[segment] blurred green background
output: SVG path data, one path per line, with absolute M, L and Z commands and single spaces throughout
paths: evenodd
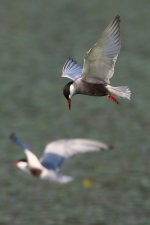
M 28 224 L 36 225 L 40 224 L 49 225 L 115 225 L 148 225 L 150 218 L 150 182 L 149 143 L 150 123 L 149 114 L 150 108 L 149 104 L 150 98 L 149 90 L 150 80 L 150 43 L 150 2 L 146 0 L 130 0 L 125 1 L 107 0 L 93 0 L 89 1 L 83 0 L 35 0 L 0 0 L 0 115 L 0 198 L 0 225 L 24 225 Z M 131 101 L 120 100 L 120 106 L 110 102 L 107 97 L 101 98 L 96 98 L 78 95 L 72 99 L 72 111 L 68 111 L 65 99 L 62 94 L 62 89 L 68 80 L 60 77 L 63 64 L 68 57 L 74 57 L 81 65 L 85 53 L 97 39 L 110 21 L 117 15 L 121 15 L 122 48 L 116 66 L 115 75 L 112 80 L 112 85 L 116 86 L 123 85 L 128 85 L 133 92 Z M 26 142 L 30 145 L 35 153 L 40 156 L 47 142 L 60 138 L 73 138 L 80 137 L 98 139 L 114 145 L 114 150 L 110 152 L 102 152 L 76 156 L 67 161 L 63 166 L 62 171 L 66 174 L 76 177 L 75 182 L 63 186 L 34 179 L 11 167 L 11 162 L 24 156 L 22 151 L 11 143 L 8 137 L 11 132 L 15 132 Z M 84 179 L 92 179 L 92 184 L 89 188 L 84 185 Z

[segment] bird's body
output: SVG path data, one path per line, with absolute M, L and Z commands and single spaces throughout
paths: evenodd
M 36 155 L 32 153 L 29 147 L 24 143 L 14 134 L 13 133 L 10 137 L 13 142 L 23 149 L 26 156 L 26 159 L 21 159 L 15 162 L 14 166 L 31 175 L 38 178 L 48 180 L 53 182 L 62 183 L 67 183 L 72 181 L 73 179 L 72 177 L 64 175 L 59 172 L 61 166 L 65 159 L 69 158 L 73 155 L 80 153 L 83 153 L 95 151 L 106 150 L 110 149 L 110 146 L 102 142 L 88 139 L 62 139 L 55 141 L 52 142 L 47 145 L 46 146 L 43 154 L 41 158 L 39 160 Z
M 80 78 L 76 80 L 72 85 L 73 85 L 73 89 L 75 90 L 75 94 L 80 94 L 92 96 L 104 96 L 108 95 L 108 90 L 104 84 L 104 82 L 95 78 L 96 79 L 92 78 L 90 80 L 90 78 L 83 80 L 85 79 Z
M 99 39 L 85 55 L 84 61 L 83 68 L 74 60 L 70 58 L 67 60 L 63 67 L 62 73 L 62 77 L 66 77 L 72 80 L 72 81 L 65 85 L 63 91 L 64 95 L 67 99 L 69 108 L 71 107 L 71 98 L 73 95 L 80 94 L 94 96 L 108 96 L 110 100 L 114 101 L 114 102 L 118 103 L 118 101 L 113 95 L 124 98 L 130 99 L 131 92 L 127 86 L 112 87 L 109 80 L 110 80 L 114 73 L 114 69 L 121 46 L 120 33 L 120 17 L 116 16 L 115 18 L 108 26 L 104 31 Z

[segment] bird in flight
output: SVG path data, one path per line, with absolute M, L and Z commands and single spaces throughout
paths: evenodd
M 120 16 L 117 15 L 114 19 L 106 28 L 96 43 L 89 49 L 85 55 L 84 60 L 83 69 L 73 58 L 69 58 L 64 65 L 62 71 L 62 77 L 66 77 L 72 80 L 64 86 L 63 93 L 68 103 L 68 108 L 71 109 L 71 99 L 73 95 L 80 94 L 92 96 L 108 96 L 109 99 L 114 102 L 119 103 L 115 96 L 130 99 L 131 93 L 130 89 L 126 86 L 122 86 L 114 87 L 110 85 L 110 80 L 114 73 L 115 64 L 121 47 L 120 32 Z
M 65 159 L 67 159 L 73 155 L 80 153 L 93 152 L 95 151 L 108 150 L 112 148 L 113 147 L 109 145 L 99 141 L 88 139 L 61 139 L 51 142 L 50 143 L 46 145 L 44 152 L 41 158 L 39 160 L 38 158 L 31 150 L 16 134 L 12 133 L 10 136 L 11 141 L 23 149 L 26 157 L 22 159 L 18 160 L 13 163 L 14 167 L 16 167 L 27 173 L 32 175 L 33 176 L 44 180 L 48 180 L 52 182 L 61 183 L 67 183 L 73 181 L 73 177 L 61 174 L 60 172 L 60 168 L 63 163 Z

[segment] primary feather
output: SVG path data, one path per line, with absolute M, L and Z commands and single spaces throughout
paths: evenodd
M 103 80 L 107 83 L 109 83 L 109 79 L 113 76 L 115 64 L 121 47 L 120 32 L 120 18 L 121 17 L 117 16 L 115 18 L 108 26 L 104 31 L 101 37 L 86 54 L 85 56 L 83 68 L 83 72 L 82 73 L 83 79 L 89 76 L 97 77 Z
M 66 159 L 72 156 L 73 155 L 80 153 L 83 153 L 95 151 L 106 150 L 110 149 L 110 146 L 102 142 L 88 139 L 61 139 L 50 143 L 47 145 L 46 145 L 43 156 L 42 155 L 41 161 L 42 165 L 48 168 L 49 167 L 56 169 L 57 169 L 61 166 L 65 159 Z
M 62 73 L 62 77 L 66 77 L 72 80 L 76 80 L 77 78 L 81 77 L 82 71 L 82 69 L 80 65 L 78 64 L 77 63 L 74 59 L 70 58 L 66 61 L 66 62 L 63 67 Z

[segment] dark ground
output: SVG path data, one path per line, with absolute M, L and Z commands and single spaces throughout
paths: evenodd
M 66 224 L 77 225 L 149 225 L 150 217 L 150 182 L 149 143 L 150 123 L 149 114 L 150 108 L 149 104 L 150 68 L 150 6 L 149 1 L 143 0 L 120 1 L 110 0 L 102 1 L 98 0 L 86 1 L 57 0 L 53 1 L 47 0 L 0 0 L 0 94 L 1 98 L 0 113 L 0 142 L 1 154 L 0 161 L 1 165 L 0 174 L 0 224 L 5 225 L 39 225 L 62 225 Z M 122 48 L 116 67 L 115 74 L 111 84 L 115 86 L 128 85 L 133 92 L 131 101 L 120 100 L 120 105 L 113 104 L 106 98 L 97 98 L 82 96 L 73 97 L 71 113 L 67 110 L 66 101 L 62 94 L 62 89 L 67 80 L 60 77 L 63 64 L 69 56 L 75 58 L 81 65 L 85 53 L 97 39 L 108 23 L 118 13 L 121 17 Z M 57 138 L 65 138 L 80 137 L 98 139 L 114 145 L 114 150 L 110 152 L 105 152 L 76 156 L 65 163 L 62 169 L 65 174 L 76 176 L 76 181 L 64 186 L 52 184 L 34 179 L 11 167 L 11 163 L 15 160 L 23 157 L 23 152 L 9 141 L 8 137 L 11 132 L 15 132 L 32 147 L 34 152 L 40 156 L 46 143 Z M 93 185 L 89 188 L 82 184 L 85 178 L 92 179 Z

